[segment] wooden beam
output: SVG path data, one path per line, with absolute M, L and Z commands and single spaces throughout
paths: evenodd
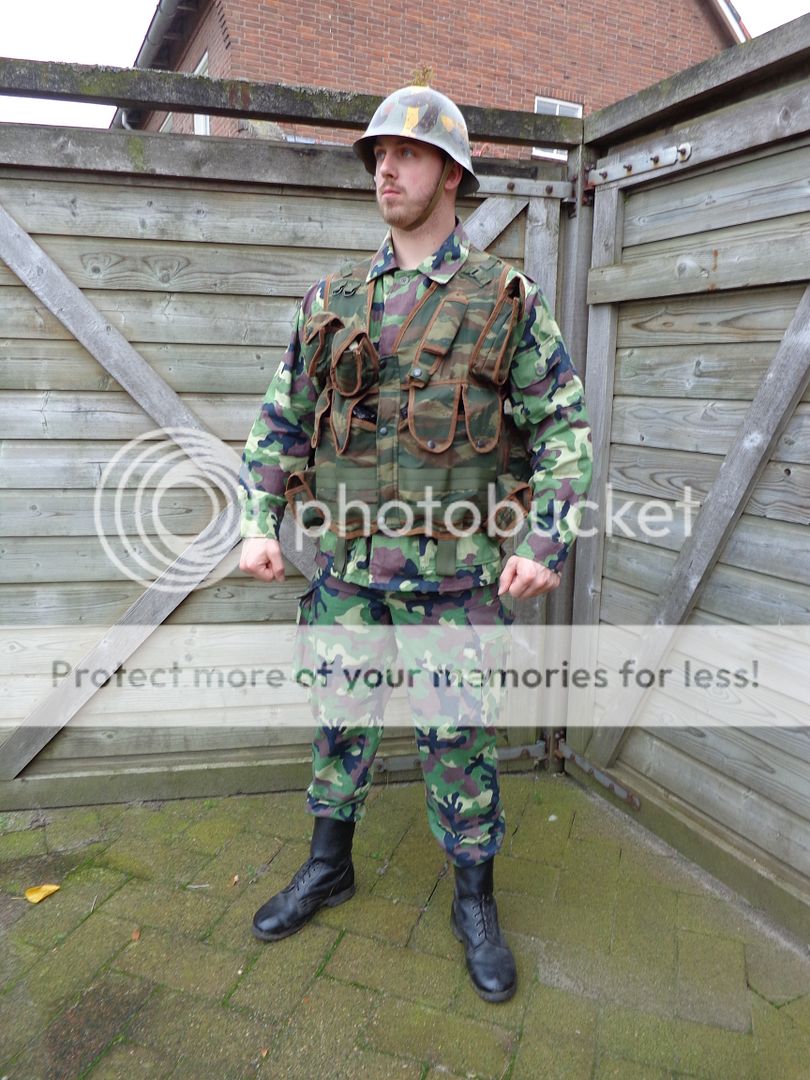
M 487 249 L 520 213 L 528 203 L 527 197 L 493 196 L 481 204 L 465 221 L 464 228 L 470 241 L 482 251 Z
M 349 147 L 272 142 L 268 140 L 142 132 L 11 124 L 1 126 L 0 163 L 18 169 L 25 167 L 147 176 L 183 177 L 194 181 L 213 180 L 266 185 L 279 184 L 300 187 L 372 193 L 373 181 Z M 566 198 L 571 194 L 571 184 L 559 178 L 559 168 L 533 162 L 475 158 L 474 165 L 481 184 L 478 194 L 531 195 Z M 505 163 L 509 166 L 509 175 L 503 175 Z
M 611 142 L 673 122 L 687 112 L 704 111 L 709 102 L 729 99 L 732 93 L 749 87 L 752 83 L 790 70 L 805 71 L 810 54 L 810 16 L 803 16 L 747 43 L 729 48 L 718 55 L 678 73 L 588 116 L 584 121 L 585 141 L 590 144 Z
M 616 305 L 593 305 L 588 314 L 585 396 L 592 427 L 594 459 L 593 475 L 589 498 L 592 508 L 583 515 L 583 526 L 594 534 L 581 537 L 577 540 L 571 623 L 591 625 L 599 622 L 605 523 L 606 489 L 608 474 L 618 314 Z M 593 223 L 592 264 L 598 266 L 613 263 L 620 258 L 623 230 L 624 195 L 620 190 L 596 191 Z M 566 739 L 579 753 L 587 737 L 582 725 L 590 724 L 593 713 L 594 687 L 588 692 L 569 696 Z M 591 671 L 597 665 L 595 634 L 576 635 L 572 634 L 571 667 Z
M 528 204 L 524 264 L 524 270 L 531 279 L 536 282 L 545 296 L 551 310 L 555 312 L 557 305 L 557 285 L 560 231 L 560 206 L 559 201 L 541 198 L 531 198 Z
M 340 129 L 364 128 L 383 98 L 372 95 L 310 87 L 265 83 L 238 79 L 228 80 L 172 72 L 0 58 L 0 94 L 115 105 L 133 109 L 198 113 L 328 126 Z M 582 135 L 581 119 L 556 117 L 531 112 L 461 105 L 471 138 L 497 143 L 564 148 L 579 145 Z
M 637 663 L 638 668 L 658 669 L 673 640 L 677 626 L 685 620 L 695 603 L 737 522 L 779 438 L 810 382 L 810 291 L 808 287 L 740 428 L 694 523 L 692 533 L 682 547 L 659 599 L 657 610 Z M 625 691 L 609 702 L 587 747 L 586 756 L 599 765 L 608 766 L 615 758 L 627 728 L 633 721 L 648 691 L 635 687 Z
M 618 315 L 616 305 L 605 304 L 591 306 L 588 322 L 586 377 L 586 401 L 592 426 L 594 454 L 594 469 L 590 499 L 600 504 L 598 510 L 585 525 L 596 529 L 596 535 L 582 537 L 577 542 L 577 566 L 574 593 L 573 622 L 579 624 L 592 624 L 598 622 L 601 581 L 605 489 L 608 473 Z M 594 266 L 610 265 L 620 258 L 623 226 L 624 195 L 620 190 L 597 191 L 595 202 L 592 259 Z

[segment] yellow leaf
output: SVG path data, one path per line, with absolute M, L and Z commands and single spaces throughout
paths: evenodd
M 37 887 L 32 887 L 25 890 L 25 896 L 27 900 L 33 904 L 37 904 L 60 889 L 60 886 L 56 884 L 44 884 Z
M 232 888 L 233 887 L 239 884 L 239 875 L 235 874 L 232 879 L 230 884 Z
M 137 928 L 132 931 L 131 938 L 132 941 L 136 942 L 140 939 L 141 933 L 140 929 Z

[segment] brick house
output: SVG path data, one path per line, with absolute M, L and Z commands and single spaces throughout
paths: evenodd
M 382 9 L 368 0 L 302 5 L 300 0 L 161 0 L 135 62 L 136 67 L 365 92 L 382 95 L 412 80 L 414 68 L 432 68 L 432 84 L 460 102 L 572 116 L 587 114 L 711 56 L 749 36 L 728 0 L 596 0 L 590 7 L 563 1 L 518 0 L 508 8 L 489 2 L 440 6 L 433 0 L 411 0 L 401 8 Z M 129 124 L 149 130 L 312 139 L 314 130 L 215 117 L 138 113 L 126 116 Z M 490 152 L 492 148 L 478 145 L 475 153 Z M 319 137 L 334 138 L 334 132 L 321 132 Z

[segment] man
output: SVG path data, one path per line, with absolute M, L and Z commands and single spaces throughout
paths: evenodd
M 554 321 L 536 287 L 510 266 L 472 249 L 455 215 L 456 197 L 477 190 L 465 121 L 453 102 L 429 87 L 406 87 L 387 97 L 354 149 L 375 179 L 377 203 L 390 232 L 375 258 L 320 281 L 306 294 L 296 318 L 292 337 L 243 454 L 243 570 L 268 583 L 284 579 L 277 529 L 287 500 L 303 525 L 320 525 L 318 574 L 300 606 L 299 623 L 315 636 L 317 655 L 334 663 L 391 661 L 390 627 L 418 673 L 438 651 L 406 633 L 412 626 L 453 653 L 452 632 L 471 628 L 485 642 L 486 628 L 505 624 L 500 595 L 526 599 L 552 591 L 575 534 L 577 504 L 590 478 L 590 445 L 581 387 Z M 409 690 L 431 830 L 455 866 L 452 930 L 465 947 L 467 966 L 477 992 L 488 1001 L 505 1001 L 516 992 L 515 964 L 498 926 L 493 890 L 493 859 L 504 837 L 491 697 L 463 684 Z M 341 904 L 354 894 L 351 842 L 369 785 L 389 688 L 361 686 L 351 697 L 341 685 L 312 687 L 317 730 L 307 808 L 315 817 L 310 857 L 286 888 L 255 913 L 254 934 L 269 942 L 298 931 L 321 906 Z M 328 628 L 363 628 L 390 637 L 365 645 L 324 644 Z M 503 566 L 500 542 L 505 530 L 529 510 L 532 528 Z

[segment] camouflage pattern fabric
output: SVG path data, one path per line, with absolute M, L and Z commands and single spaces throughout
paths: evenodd
M 559 571 L 574 540 L 578 521 L 577 505 L 587 490 L 591 473 L 591 450 L 582 387 L 557 327 L 538 289 L 524 278 L 525 296 L 522 319 L 514 332 L 517 343 L 508 372 L 507 384 L 513 424 L 524 435 L 531 468 L 531 528 L 515 552 Z M 310 459 L 320 389 L 305 364 L 305 329 L 324 309 L 324 281 L 309 290 L 296 316 L 290 346 L 275 375 L 246 445 L 240 482 L 240 497 L 243 506 L 242 535 L 248 537 L 276 536 L 286 504 L 284 493 L 289 474 L 305 471 Z M 346 565 L 337 575 L 347 583 L 389 591 L 450 593 L 496 583 L 502 567 L 499 541 L 482 531 L 457 541 L 454 574 L 438 573 L 436 540 L 423 534 L 391 537 L 378 533 L 349 541 Z M 390 355 L 405 319 L 431 286 L 451 290 L 454 277 L 466 265 L 471 247 L 459 223 L 440 249 L 413 271 L 399 270 L 389 237 L 371 262 L 366 281 L 373 284 L 369 336 L 380 357 Z M 337 536 L 327 531 L 319 540 L 321 571 L 333 572 Z M 398 435 L 396 422 L 384 436 L 377 430 L 380 453 L 389 455 Z
M 499 692 L 490 685 L 477 687 L 425 675 L 447 664 L 449 654 L 474 650 L 484 665 L 499 662 L 502 637 L 498 629 L 507 622 L 494 585 L 444 596 L 416 593 L 399 594 L 367 589 L 321 574 L 301 602 L 295 668 L 309 672 L 329 670 L 328 678 L 314 679 L 310 695 L 317 728 L 312 747 L 313 772 L 306 803 L 311 814 L 360 821 L 371 782 L 371 769 L 382 735 L 382 719 L 393 685 L 405 685 L 415 726 L 416 743 L 424 778 L 428 821 L 432 833 L 455 865 L 471 865 L 494 857 L 502 842 L 505 824 L 499 796 L 495 729 Z M 406 673 L 419 673 L 411 681 Z

